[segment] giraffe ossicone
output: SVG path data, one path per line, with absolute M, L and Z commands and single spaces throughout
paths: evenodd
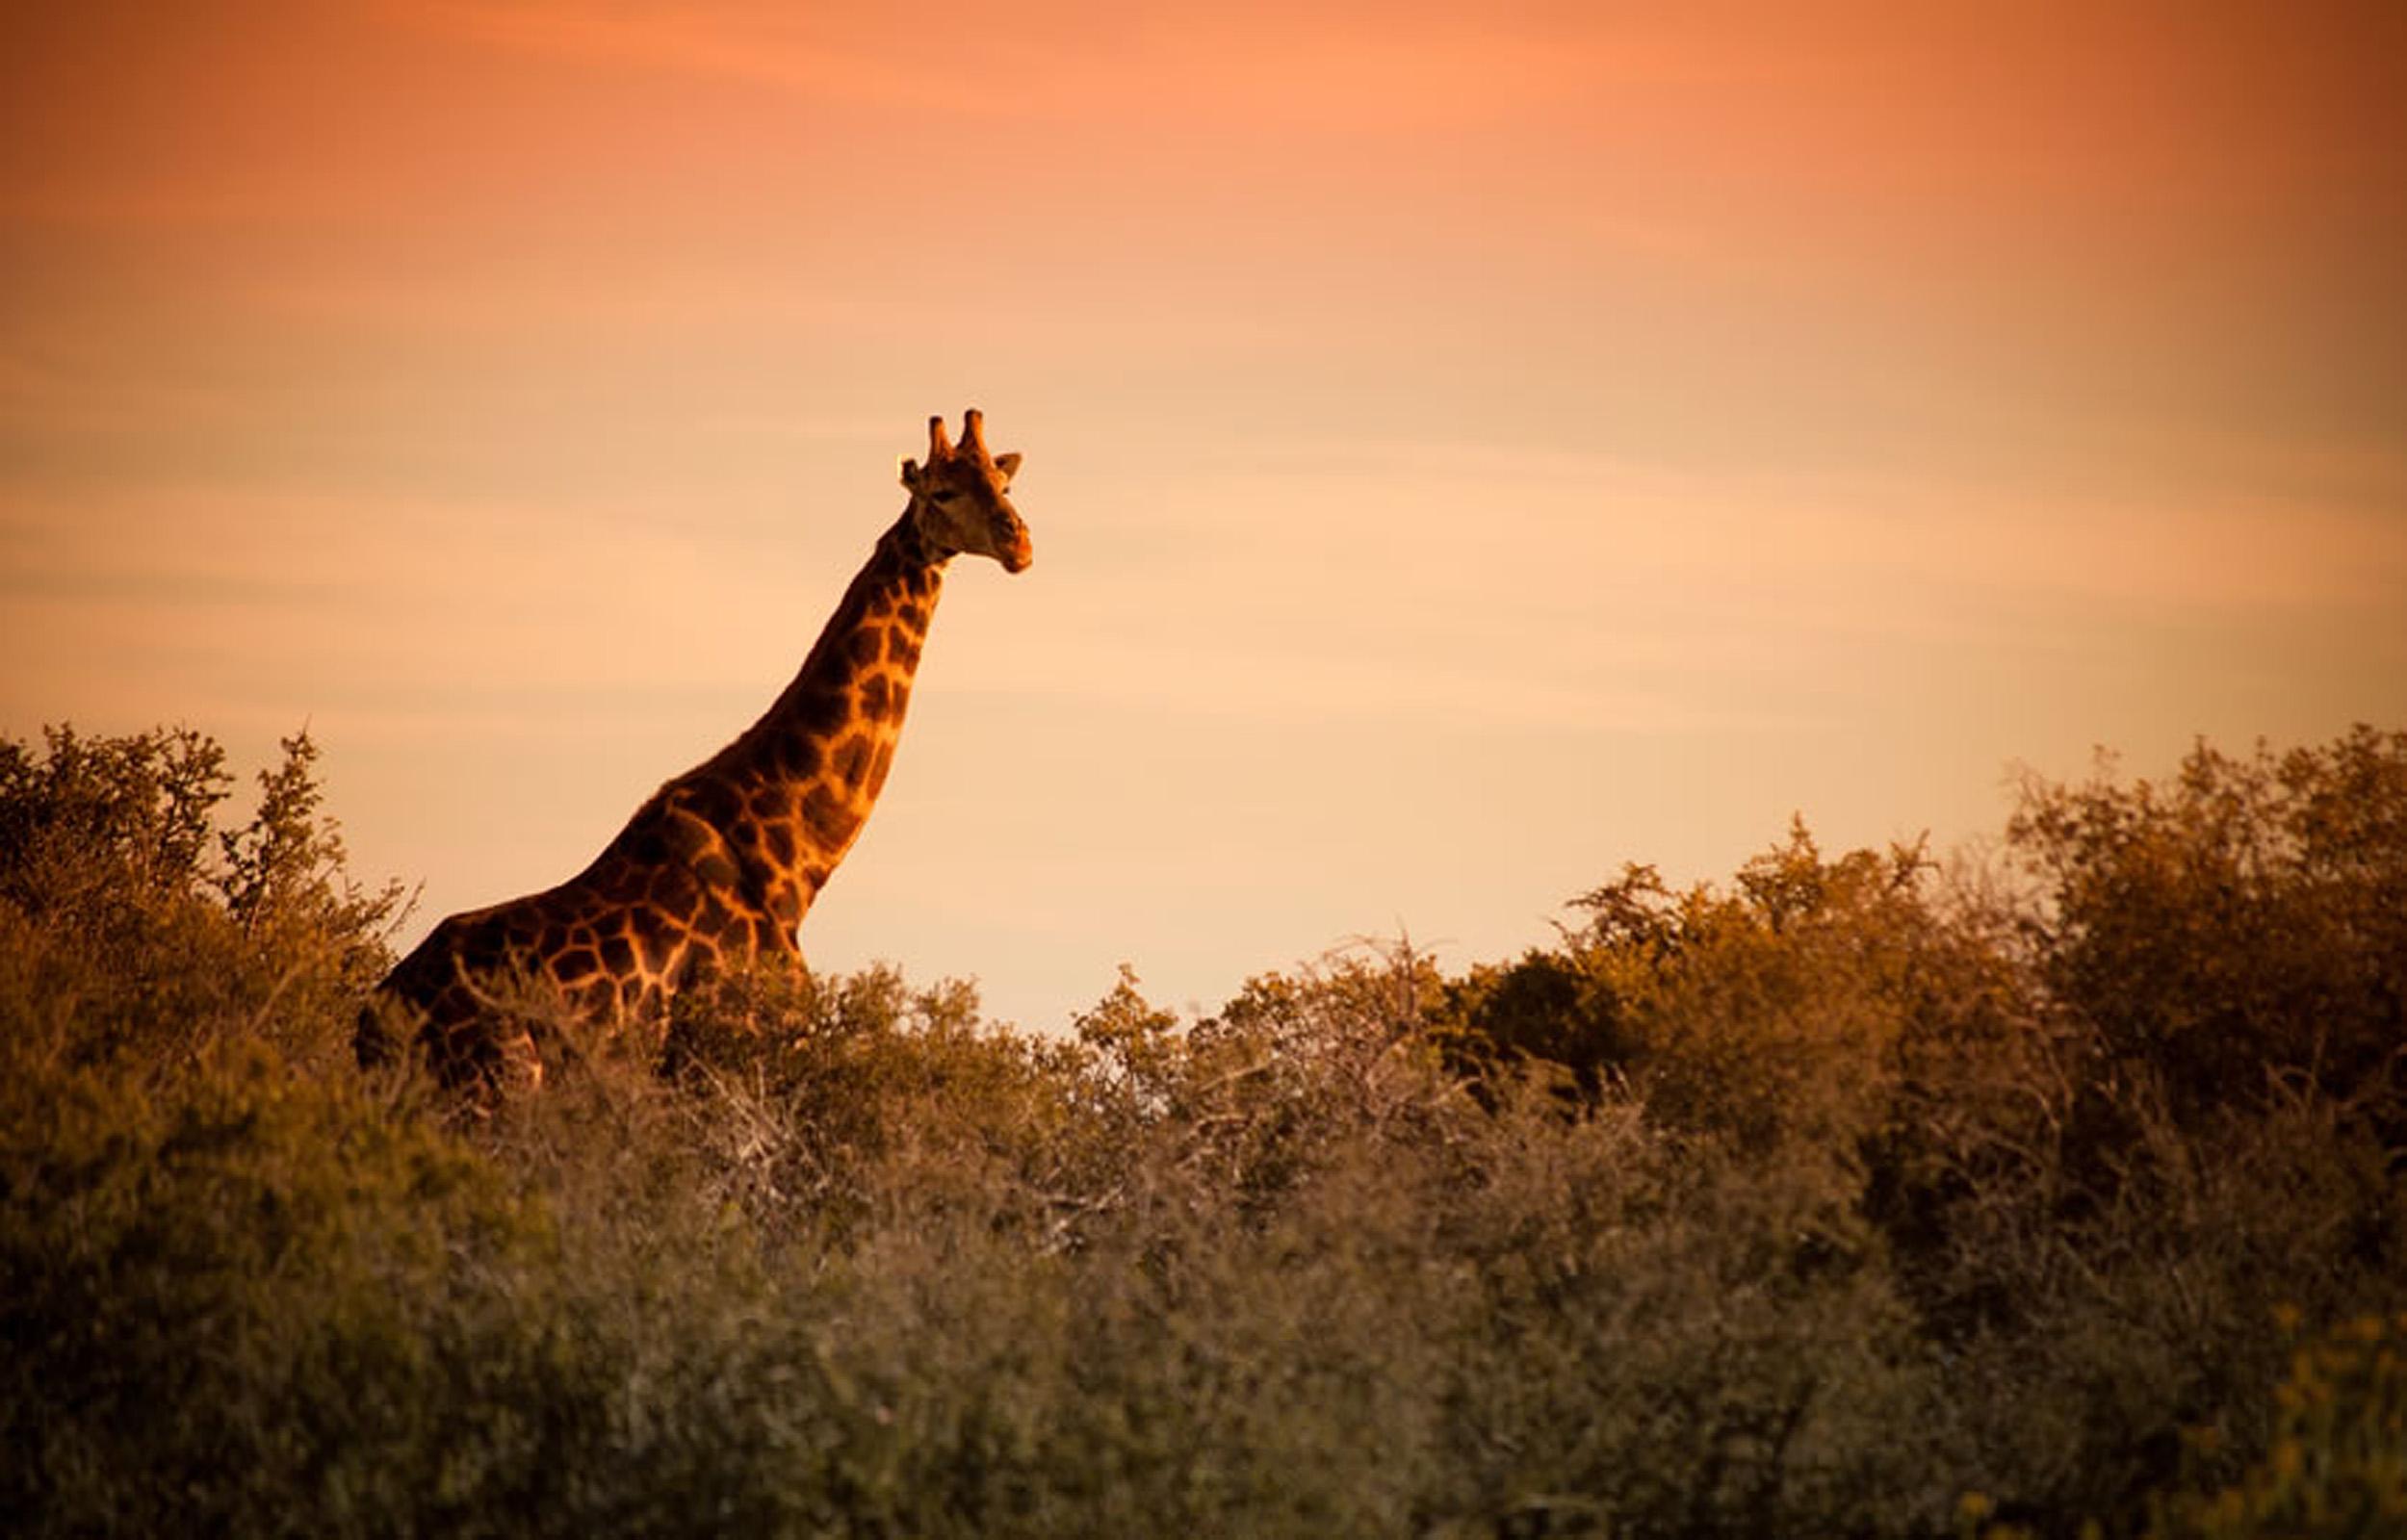
M 361 1018 L 356 1047 L 363 1064 L 389 1058 L 399 1039 L 416 1038 L 435 1074 L 449 1086 L 529 1087 L 541 1082 L 542 1052 L 524 1006 L 527 989 L 555 993 L 570 1014 L 608 1034 L 659 1023 L 678 988 L 731 964 L 782 960 L 801 965 L 795 929 L 862 829 L 889 772 L 946 563 L 956 554 L 985 555 L 1016 574 L 1032 562 L 1029 535 L 1008 495 L 1021 456 L 988 453 L 980 412 L 967 410 L 958 445 L 932 417 L 925 463 L 905 459 L 900 475 L 910 500 L 848 588 L 792 680 L 759 720 L 718 754 L 660 787 L 584 870 L 550 889 L 446 918 L 382 981 Z

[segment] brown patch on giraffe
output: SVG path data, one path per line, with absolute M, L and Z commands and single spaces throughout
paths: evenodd
M 658 975 L 665 972 L 674 957 L 681 935 L 658 913 L 638 913 L 632 918 L 631 927 L 641 955 L 646 971 Z
M 859 706 L 861 717 L 871 723 L 882 722 L 890 715 L 893 705 L 892 686 L 888 677 L 882 673 L 874 673 L 864 679 L 858 689 Z
M 877 662 L 882 651 L 882 636 L 875 629 L 865 629 L 856 632 L 847 642 L 846 654 L 855 668 L 862 668 Z
M 732 886 L 738 881 L 740 873 L 737 863 L 723 848 L 715 848 L 692 863 L 692 872 L 705 888 Z
M 777 741 L 776 757 L 781 773 L 799 781 L 815 775 L 820 765 L 820 749 L 815 739 L 801 732 L 789 732 L 780 735 Z
M 688 782 L 680 787 L 682 810 L 700 820 L 707 831 L 723 828 L 738 811 L 739 801 L 737 791 L 724 782 L 712 778 Z
M 783 820 L 765 825 L 764 833 L 767 857 L 779 869 L 789 868 L 795 860 L 798 850 L 794 833 L 790 825 Z
M 459 966 L 467 971 L 487 972 L 500 968 L 506 951 L 498 925 L 483 923 L 463 927 L 453 949 Z
M 802 893 L 790 883 L 781 883 L 769 895 L 768 904 L 769 913 L 786 931 L 789 931 L 799 923 L 805 909 Z
M 603 940 L 600 950 L 602 966 L 612 975 L 623 976 L 633 971 L 635 965 L 634 948 L 625 934 L 613 934 Z
M 686 867 L 674 865 L 661 868 L 652 874 L 648 891 L 649 902 L 660 908 L 681 914 L 690 910 L 700 894 L 699 883 Z
M 688 937 L 684 954 L 678 965 L 676 982 L 681 986 L 711 975 L 718 970 L 723 961 L 720 950 L 714 938 L 696 933 Z
M 587 946 L 580 945 L 553 955 L 549 966 L 554 978 L 564 984 L 572 984 L 595 972 L 600 962 L 595 951 Z
M 848 803 L 841 800 L 825 784 L 814 786 L 803 801 L 802 814 L 806 830 L 818 843 L 822 849 L 833 852 L 842 849 L 859 827 L 861 816 Z
M 850 716 L 849 692 L 841 687 L 823 686 L 803 692 L 794 703 L 794 718 L 800 731 L 820 739 L 840 729 Z
M 848 789 L 857 788 L 865 778 L 872 753 L 868 738 L 854 732 L 838 745 L 830 758 L 830 769 Z
M 891 769 L 896 745 L 893 740 L 890 739 L 880 745 L 870 768 L 865 787 L 866 794 L 874 798 L 881 790 Z
M 671 852 L 670 838 L 664 816 L 655 813 L 648 815 L 639 814 L 636 822 L 631 826 L 623 842 L 624 853 L 628 860 L 640 865 L 655 865 L 669 859 Z
M 643 886 L 643 874 L 648 868 L 622 854 L 606 853 L 590 870 L 585 885 L 589 892 L 606 900 L 613 907 L 622 906 L 640 897 Z
M 898 666 L 907 672 L 917 667 L 921 650 L 920 642 L 907 629 L 897 625 L 887 632 L 885 655 L 888 662 Z
M 678 808 L 673 810 L 664 809 L 660 818 L 660 828 L 667 847 L 666 860 L 690 861 L 715 846 L 717 838 L 714 829 L 696 813 Z

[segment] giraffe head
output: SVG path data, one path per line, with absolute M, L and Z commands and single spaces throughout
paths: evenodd
M 990 556 L 1013 574 L 1024 570 L 1032 561 L 1029 534 L 1006 494 L 1022 458 L 1017 452 L 991 456 L 982 439 L 982 416 L 975 408 L 966 411 L 960 445 L 949 442 L 942 416 L 929 420 L 930 444 L 925 465 L 906 458 L 901 467 L 901 481 L 912 495 L 910 513 L 923 537 L 945 555 L 965 552 Z

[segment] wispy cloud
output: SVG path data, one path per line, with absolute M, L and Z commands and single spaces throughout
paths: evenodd
M 1453 8 L 1392 5 L 1333 11 L 1204 2 L 1130 8 L 1042 3 L 999 14 L 985 7 L 793 6 L 743 0 L 667 8 L 633 0 L 518 0 L 517 4 L 408 6 L 393 13 L 480 45 L 653 74 L 685 74 L 773 89 L 804 98 L 908 108 L 948 119 L 1209 123 L 1255 135 L 1310 130 L 1353 135 L 1532 118 L 1640 84 L 1692 87 L 1709 78 L 1760 80 L 1773 55 L 1743 63 L 1706 38 L 1509 10 L 1470 16 Z
M 394 12 L 402 19 L 494 48 L 624 68 L 646 74 L 683 74 L 767 87 L 805 96 L 973 116 L 1009 106 L 1011 93 L 971 60 L 946 66 L 941 54 L 850 46 L 831 24 L 843 14 L 836 8 L 719 0 L 712 4 L 668 7 L 630 0 L 515 0 L 505 4 L 443 3 L 406 5 Z

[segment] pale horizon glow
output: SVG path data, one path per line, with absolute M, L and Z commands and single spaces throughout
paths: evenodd
M 2386 5 L 2030 5 L 1998 15 L 1874 3 L 1647 8 L 1041 4 L 1022 11 L 836 5 L 244 0 L 206 8 L 28 7 L 0 35 L 0 732 L 189 724 L 223 739 L 247 773 L 306 723 L 360 877 L 424 885 L 406 943 L 445 913 L 551 885 L 583 865 L 648 791 L 733 738 L 784 684 L 902 496 L 893 474 L 930 414 L 981 406 L 996 449 L 1020 450 L 1034 569 L 955 563 L 887 795 L 801 934 L 815 966 L 976 979 L 996 1017 L 1057 1030 L 1132 964 L 1154 999 L 1208 1011 L 1255 974 L 1403 928 L 1456 967 L 1545 941 L 1566 900 L 1642 860 L 1681 881 L 1723 875 L 1803 815 L 1826 848 L 1994 834 L 2017 766 L 2076 777 L 2100 745 L 2159 775 L 2193 741 L 2304 743 L 2407 717 L 2407 13 Z

